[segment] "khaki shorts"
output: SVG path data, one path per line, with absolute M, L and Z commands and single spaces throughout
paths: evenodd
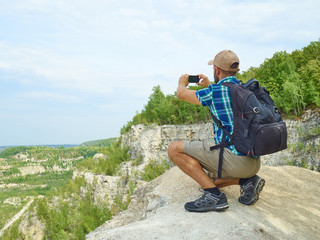
M 257 159 L 245 156 L 238 156 L 234 154 L 227 148 L 225 147 L 223 155 L 222 174 L 222 178 L 248 178 L 253 176 L 259 171 L 260 167 L 260 158 Z M 212 144 L 208 142 L 196 141 L 184 141 L 184 152 L 194 158 L 200 163 L 203 168 L 209 172 L 208 175 L 215 180 L 218 176 L 219 155 L 220 149 L 210 151 L 210 147 Z

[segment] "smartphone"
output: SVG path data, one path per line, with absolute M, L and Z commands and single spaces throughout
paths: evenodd
M 189 77 L 188 82 L 191 83 L 198 83 L 200 79 L 200 77 L 196 75 L 189 75 Z

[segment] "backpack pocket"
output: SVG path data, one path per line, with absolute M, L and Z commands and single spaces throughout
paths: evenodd
M 250 156 L 260 156 L 277 152 L 287 148 L 287 133 L 286 126 L 285 122 L 278 122 L 274 123 L 259 125 L 253 125 L 251 130 L 253 134 L 252 143 L 251 141 L 251 146 L 248 152 Z

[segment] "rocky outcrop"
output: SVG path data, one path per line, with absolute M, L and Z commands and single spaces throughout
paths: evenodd
M 288 149 L 277 153 L 262 157 L 263 165 L 259 174 L 266 179 L 267 184 L 261 195 L 261 199 L 253 206 L 245 206 L 237 202 L 239 191 L 239 186 L 231 186 L 223 189 L 227 195 L 230 208 L 224 213 L 209 212 L 201 214 L 186 212 L 183 207 L 185 202 L 195 199 L 200 195 L 198 184 L 175 167 L 153 181 L 136 189 L 128 209 L 103 225 L 91 233 L 87 235 L 87 239 L 207 239 L 316 239 L 320 237 L 317 229 L 320 223 L 320 212 L 318 211 L 320 191 L 318 187 L 320 183 L 320 176 L 318 172 L 304 169 L 308 168 L 316 170 L 320 170 L 320 133 L 320 111 L 308 111 L 298 120 L 286 120 L 288 132 Z M 154 125 L 150 126 L 139 125 L 133 126 L 131 130 L 121 136 L 122 143 L 130 147 L 129 153 L 133 159 L 142 158 L 141 168 L 152 160 L 168 159 L 167 150 L 170 142 L 180 140 L 201 140 L 213 142 L 212 122 L 192 125 L 158 126 Z M 278 166 L 280 165 L 296 165 L 306 167 L 302 168 L 290 166 Z
M 28 166 L 24 167 L 20 167 L 19 170 L 20 171 L 22 176 L 28 175 L 29 174 L 33 174 L 42 173 L 46 171 L 46 169 L 42 166 Z
M 167 150 L 169 145 L 172 141 L 183 140 L 201 140 L 208 141 L 213 143 L 213 134 L 212 122 L 207 123 L 188 125 L 166 125 L 162 126 L 152 125 L 151 126 L 139 125 L 132 126 L 131 131 L 121 135 L 122 142 L 130 148 L 129 153 L 133 159 L 140 157 L 142 157 L 144 163 L 148 163 L 151 159 L 156 160 L 164 159 L 168 160 Z M 263 164 L 272 166 L 287 165 L 292 165 L 303 166 L 312 169 L 320 168 L 320 110 L 315 111 L 308 111 L 298 120 L 285 120 L 288 132 L 288 148 L 285 150 L 277 153 L 262 157 Z
M 25 239 L 39 240 L 44 239 L 46 227 L 44 223 L 42 222 L 41 221 L 36 214 L 35 211 L 29 211 L 28 213 L 23 216 L 20 224 L 19 227 L 20 232 L 25 236 Z
M 196 240 L 211 239 L 308 239 L 320 239 L 319 227 L 320 223 L 319 199 L 320 193 L 320 173 L 302 168 L 287 166 L 274 167 L 268 166 L 262 166 L 259 175 L 266 180 L 266 185 L 260 195 L 260 199 L 255 205 L 247 206 L 238 202 L 239 192 L 239 186 L 230 186 L 222 189 L 228 197 L 229 208 L 224 212 L 191 213 L 184 210 L 185 202 L 194 200 L 201 194 L 198 190 L 199 185 L 176 167 L 172 168 L 163 175 L 151 182 L 137 189 L 127 211 L 123 212 L 104 224 L 94 231 L 87 235 L 87 240 L 119 240 L 124 239 L 128 240 L 155 239 L 161 240 L 176 239 Z
M 121 192 L 121 188 L 119 188 L 121 177 L 119 176 L 110 176 L 94 174 L 90 172 L 86 172 L 74 171 L 73 176 L 73 180 L 77 177 L 83 177 L 86 183 L 92 188 L 93 200 L 96 205 L 100 204 L 102 202 L 106 202 L 112 205 L 114 198 Z M 84 195 L 89 190 L 85 187 L 81 187 L 81 194 Z
M 160 161 L 165 160 L 169 161 L 167 153 L 168 146 L 172 141 L 183 140 L 201 140 L 213 142 L 212 122 L 208 123 L 189 125 L 177 125 L 151 126 L 137 125 L 132 127 L 131 131 L 120 136 L 123 144 L 129 146 L 131 158 L 135 160 L 141 158 L 138 164 L 131 161 L 123 163 L 117 176 L 106 176 L 85 172 L 75 171 L 73 178 L 80 177 L 85 178 L 86 186 L 81 188 L 83 194 L 90 190 L 95 204 L 106 202 L 112 207 L 115 198 L 119 197 L 124 202 L 128 199 L 130 187 L 129 181 L 134 181 L 134 185 L 138 187 L 131 198 L 131 202 L 129 208 L 88 235 L 87 239 L 240 239 L 315 239 L 320 238 L 317 228 L 320 224 L 319 199 L 319 173 L 305 169 L 290 166 L 272 167 L 282 165 L 295 165 L 313 169 L 320 170 L 320 138 L 319 134 L 320 124 L 320 111 L 308 111 L 300 120 L 286 120 L 288 131 L 288 149 L 271 155 L 262 157 L 263 166 L 261 170 L 261 176 L 267 180 L 267 184 L 261 195 L 261 200 L 255 205 L 250 207 L 244 206 L 237 202 L 239 194 L 239 187 L 228 187 L 224 189 L 228 197 L 230 209 L 223 213 L 210 213 L 198 214 L 186 212 L 183 207 L 184 202 L 195 199 L 200 193 L 196 190 L 200 187 L 176 167 L 173 168 L 159 178 L 147 184 L 143 181 L 133 179 L 135 172 L 143 171 L 144 167 L 152 160 Z M 32 212 L 28 215 L 23 213 L 20 231 L 32 239 L 42 239 L 45 227 Z M 30 165 L 25 169 L 19 169 L 23 175 L 25 170 L 39 172 L 43 170 Z M 7 204 L 15 204 L 18 199 L 7 199 Z M 54 166 L 53 170 L 59 172 L 64 170 L 58 166 Z M 97 154 L 93 159 L 105 158 L 103 154 Z M 26 160 L 26 155 L 18 157 Z M 69 159 L 60 159 L 67 163 Z M 0 188 L 7 187 L 3 183 Z
M 315 170 L 320 171 L 320 111 L 319 109 L 315 111 L 308 110 L 299 120 L 285 120 L 287 126 L 288 134 L 288 149 L 280 152 L 262 157 L 263 163 L 267 165 L 275 166 L 284 165 L 291 165 L 300 166 Z
M 105 204 L 109 206 L 113 206 L 117 197 L 124 203 L 129 200 L 130 190 L 130 182 L 135 186 L 140 186 L 146 183 L 146 182 L 133 177 L 131 172 L 138 167 L 136 166 L 132 166 L 132 162 L 124 162 L 119 170 L 116 175 L 112 176 L 92 173 L 93 172 L 74 170 L 72 179 L 79 177 L 84 178 L 86 184 L 81 187 L 81 195 L 84 196 L 89 190 L 93 198 L 94 204 L 98 205 Z M 107 157 L 103 154 L 94 154 L 93 160 Z
M 165 125 L 161 126 L 153 125 L 149 126 L 141 125 L 133 125 L 130 131 L 122 135 L 121 136 L 122 143 L 130 147 L 129 151 L 131 158 L 136 159 L 134 158 L 142 157 L 143 162 L 147 163 L 151 160 L 169 159 L 168 158 L 167 150 L 169 145 L 172 141 L 197 139 L 202 140 L 213 141 L 213 132 L 212 123 L 202 123 L 204 124 L 184 125 Z

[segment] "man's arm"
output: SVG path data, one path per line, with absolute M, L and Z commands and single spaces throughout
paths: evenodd
M 189 83 L 188 81 L 189 75 L 187 74 L 185 74 L 180 77 L 178 86 L 177 93 L 178 98 L 184 101 L 197 105 L 201 105 L 201 104 L 196 95 L 196 91 L 195 90 L 191 90 L 186 88 L 187 87 Z M 203 86 L 207 88 L 211 83 L 208 78 L 204 75 L 202 74 L 197 75 L 200 77 L 200 82 L 196 84 L 199 85 Z
M 197 105 L 201 105 L 196 95 L 196 91 L 194 90 L 187 89 L 188 84 L 189 84 L 188 80 L 189 76 L 188 74 L 185 74 L 180 77 L 178 85 L 177 94 L 178 98 L 184 101 Z

